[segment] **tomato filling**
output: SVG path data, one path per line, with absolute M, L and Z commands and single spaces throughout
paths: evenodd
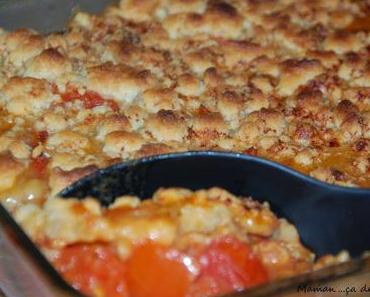
M 61 250 L 54 262 L 56 268 L 73 287 L 88 295 L 97 296 L 152 297 L 156 296 L 167 297 L 186 297 L 215 296 L 261 284 L 268 281 L 268 274 L 260 261 L 246 244 L 232 237 L 227 237 L 214 241 L 200 252 L 189 255 L 178 250 L 151 242 L 147 242 L 134 248 L 128 259 L 121 260 L 113 248 L 106 244 L 78 244 L 66 247 Z
M 182 261 L 182 256 L 178 251 L 174 250 L 148 242 L 147 244 L 137 247 L 133 252 L 126 264 L 127 269 L 126 280 L 130 296 L 141 297 L 153 297 L 157 296 L 166 297 L 185 296 L 191 282 L 191 275 L 186 266 Z
M 49 158 L 43 155 L 41 155 L 37 157 L 32 159 L 30 167 L 34 174 L 39 177 L 44 177 L 47 173 L 47 169 L 49 161 Z
M 31 144 L 32 148 L 34 148 L 38 145 L 40 144 L 44 144 L 49 136 L 47 131 L 43 130 L 44 131 L 38 131 L 33 133 L 32 135 Z
M 109 99 L 105 99 L 99 94 L 93 91 L 87 91 L 82 95 L 78 92 L 77 88 L 70 86 L 69 85 L 66 92 L 61 94 L 62 99 L 66 102 L 70 102 L 76 100 L 80 100 L 84 103 L 83 104 L 86 109 L 91 109 L 95 107 L 104 105 L 105 104 L 109 107 L 115 112 L 119 111 L 119 105 L 113 100 Z
M 126 284 L 123 277 L 125 274 L 125 267 L 113 248 L 102 244 L 79 244 L 66 247 L 62 250 L 60 254 L 55 260 L 54 264 L 68 282 L 76 289 L 87 295 L 102 296 L 109 296 L 113 297 L 128 296 L 127 291 Z
M 261 284 L 267 281 L 268 278 L 267 273 L 260 260 L 254 255 L 249 246 L 231 237 L 227 237 L 222 240 L 213 242 L 200 257 L 200 262 L 202 267 L 200 275 L 195 282 L 193 287 L 191 297 L 200 296 L 198 297 L 220 295 Z

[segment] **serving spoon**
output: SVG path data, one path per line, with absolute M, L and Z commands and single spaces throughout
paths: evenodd
M 137 196 L 143 199 L 150 197 L 159 187 L 182 187 L 194 190 L 208 188 L 216 186 L 221 187 L 238 196 L 251 196 L 256 200 L 269 202 L 273 211 L 279 216 L 286 218 L 296 225 L 304 242 L 319 255 L 330 253 L 336 253 L 343 249 L 349 250 L 351 254 L 357 256 L 366 249 L 370 249 L 370 189 L 344 187 L 325 183 L 302 174 L 283 165 L 264 159 L 243 154 L 224 152 L 202 151 L 193 152 L 176 153 L 145 158 L 117 164 L 97 171 L 91 175 L 80 180 L 63 190 L 60 195 L 66 198 L 70 197 L 83 198 L 87 196 L 92 196 L 99 200 L 102 205 L 108 205 L 114 201 L 115 197 L 128 194 Z
M 286 218 L 296 226 L 304 243 L 319 255 L 338 252 L 344 249 L 348 250 L 355 259 L 351 261 L 311 273 L 284 280 L 273 282 L 267 285 L 234 294 L 236 296 L 279 296 L 288 296 L 288 291 L 295 293 L 294 288 L 305 283 L 331 282 L 347 276 L 367 275 L 364 279 L 370 279 L 370 258 L 358 258 L 363 251 L 370 249 L 370 189 L 348 188 L 325 183 L 302 174 L 280 164 L 267 160 L 242 154 L 222 152 L 203 151 L 168 154 L 150 157 L 118 164 L 99 170 L 67 187 L 59 195 L 64 198 L 74 197 L 82 199 L 88 196 L 95 197 L 102 205 L 106 206 L 113 202 L 116 197 L 123 195 L 135 195 L 143 199 L 150 197 L 159 187 L 183 187 L 195 190 L 213 187 L 221 187 L 239 196 L 251 196 L 258 201 L 268 201 L 272 209 L 278 216 Z M 26 259 L 17 267 L 18 271 L 28 264 L 29 277 L 35 278 L 36 273 L 42 277 L 41 285 L 54 292 L 53 296 L 80 296 L 79 293 L 67 286 L 43 256 L 0 204 L 0 238 L 13 248 L 14 259 Z M 38 297 L 51 296 L 39 293 Z M 309 296 L 306 291 L 305 296 Z

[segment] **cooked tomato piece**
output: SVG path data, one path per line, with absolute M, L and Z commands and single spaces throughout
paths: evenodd
M 194 276 L 187 267 L 184 260 L 188 258 L 180 252 L 174 249 L 160 245 L 150 241 L 135 247 L 127 260 L 120 260 L 115 250 L 108 245 L 100 244 L 80 244 L 72 245 L 62 249 L 54 261 L 56 267 L 73 287 L 88 295 L 110 297 L 198 297 L 215 296 L 261 284 L 268 280 L 267 273 L 260 261 L 253 253 L 247 245 L 232 237 L 226 237 L 214 242 L 199 254 L 198 260 L 201 267 L 199 276 L 194 280 Z
M 139 297 L 185 297 L 191 283 L 191 275 L 184 263 L 182 261 L 179 252 L 151 242 L 148 242 L 135 248 L 132 254 L 126 264 L 127 270 L 126 279 L 130 296 Z
M 258 150 L 256 148 L 252 147 L 249 148 L 243 151 L 243 153 L 250 155 L 257 156 L 258 154 Z
M 97 117 L 93 115 L 90 115 L 86 117 L 84 121 L 85 124 L 90 125 L 96 122 L 98 118 L 99 117 Z
M 106 103 L 108 107 L 109 107 L 115 112 L 119 111 L 119 105 L 113 100 L 109 99 L 107 100 L 102 97 L 99 93 L 92 91 L 87 91 L 82 95 L 81 95 L 76 87 L 69 85 L 68 84 L 66 92 L 62 93 L 61 96 L 64 102 L 70 102 L 76 100 L 80 100 L 82 101 L 85 108 L 90 109 L 95 107 L 104 105 Z
M 207 108 L 203 105 L 201 105 L 198 109 L 198 114 L 202 115 L 209 114 L 210 112 L 208 108 Z
M 49 158 L 43 155 L 41 155 L 36 158 L 32 159 L 30 167 L 34 172 L 36 175 L 40 176 L 44 176 L 47 172 L 47 167 L 49 162 Z
M 98 93 L 91 91 L 86 91 L 86 92 L 82 97 L 83 103 L 85 108 L 90 109 L 95 107 L 100 106 L 104 104 L 104 99 Z
M 111 111 L 117 112 L 121 109 L 120 108 L 117 102 L 113 101 L 115 100 L 108 99 L 107 101 L 106 99 L 107 105 L 113 110 Z
M 70 85 L 68 85 L 67 88 L 66 92 L 62 93 L 61 96 L 64 102 L 65 101 L 67 102 L 72 101 L 77 99 L 81 99 L 82 95 L 81 97 L 80 93 L 79 93 L 77 88 Z
M 195 282 L 188 296 L 194 297 L 215 296 L 261 284 L 268 280 L 268 275 L 260 260 L 252 252 L 248 245 L 232 237 L 225 237 L 225 238 L 215 241 L 203 252 L 199 259 L 202 267 L 200 275 Z
M 55 258 L 54 264 L 68 282 L 76 289 L 88 295 L 93 296 L 116 297 L 128 297 L 125 281 L 124 282 L 125 267 L 124 263 L 115 252 L 115 250 L 108 245 L 100 244 L 78 244 L 64 247 L 56 259 Z
M 41 131 L 39 131 L 35 132 L 32 136 L 31 145 L 33 148 L 37 146 L 37 145 L 41 143 L 45 143 L 48 137 L 48 132 L 45 130 Z

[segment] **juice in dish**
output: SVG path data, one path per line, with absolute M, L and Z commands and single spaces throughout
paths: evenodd
M 151 199 L 140 201 L 137 197 L 127 196 L 117 198 L 113 204 L 106 208 L 101 207 L 96 200 L 89 198 L 82 200 L 72 199 L 50 198 L 33 216 L 37 224 L 25 224 L 26 230 L 38 244 L 51 262 L 69 284 L 88 296 L 127 297 L 190 297 L 217 296 L 263 284 L 273 280 L 284 278 L 312 271 L 320 267 L 348 259 L 347 253 L 342 253 L 337 256 L 326 256 L 317 260 L 312 252 L 302 245 L 295 227 L 291 224 L 273 214 L 266 202 L 262 204 L 249 198 L 239 198 L 220 188 L 193 191 L 177 188 L 159 189 Z

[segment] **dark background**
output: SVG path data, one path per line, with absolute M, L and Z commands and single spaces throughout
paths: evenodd
M 108 4 L 119 1 L 117 0 L 60 0 L 56 1 L 48 0 L 0 0 L 0 26 L 8 30 L 13 30 L 19 28 L 32 28 L 44 33 L 62 30 L 73 12 L 80 10 L 95 13 L 103 10 Z

